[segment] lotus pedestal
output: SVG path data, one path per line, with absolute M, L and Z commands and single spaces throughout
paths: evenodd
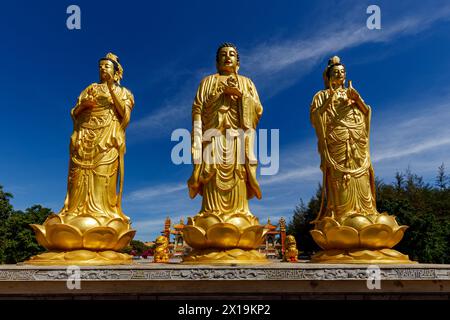
M 310 232 L 315 242 L 324 250 L 314 255 L 310 261 L 314 263 L 345 264 L 404 264 L 417 263 L 410 260 L 408 256 L 392 249 L 402 239 L 407 226 L 399 226 L 394 217 L 386 214 L 381 214 L 370 216 L 366 216 L 358 214 L 354 214 L 338 221 L 330 217 L 326 217 L 320 220 L 316 225 L 315 229 Z
M 269 263 L 265 255 L 261 253 L 257 250 L 264 240 L 267 229 L 258 223 L 258 219 L 252 215 L 246 214 L 219 215 L 211 213 L 197 215 L 194 219 L 189 218 L 187 224 L 183 229 L 183 236 L 186 243 L 194 249 L 183 260 L 183 264 L 203 264 L 218 265 L 241 264 L 260 264 Z
M 43 225 L 31 225 L 35 231 L 37 242 L 50 251 L 33 257 L 24 263 L 35 265 L 84 265 L 88 266 L 105 265 L 128 264 L 132 262 L 132 256 L 117 252 L 126 247 L 134 237 L 136 231 L 130 229 L 130 224 L 126 221 L 120 218 L 96 218 L 86 215 L 71 216 L 51 215 L 47 219 Z

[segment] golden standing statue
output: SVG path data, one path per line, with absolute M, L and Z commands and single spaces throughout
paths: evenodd
M 183 230 L 184 239 L 194 250 L 184 259 L 184 263 L 215 264 L 240 263 L 255 263 L 266 262 L 266 258 L 256 250 L 263 241 L 265 233 L 264 227 L 260 225 L 257 218 L 250 212 L 248 200 L 254 197 L 261 198 L 261 192 L 256 177 L 257 162 L 253 152 L 255 131 L 263 110 L 255 85 L 250 79 L 237 74 L 240 65 L 238 51 L 233 44 L 225 43 L 218 48 L 216 56 L 216 65 L 218 73 L 208 76 L 201 81 L 192 108 L 193 133 L 192 152 L 194 163 L 193 173 L 188 182 L 189 193 L 192 198 L 199 194 L 203 197 L 201 210 L 194 218 L 190 218 Z
M 81 93 L 75 106 L 71 111 L 74 127 L 70 142 L 70 159 L 67 194 L 65 199 L 64 206 L 58 215 L 51 214 L 43 225 L 32 225 L 39 243 L 50 251 L 32 258 L 26 263 L 33 264 L 69 264 L 90 265 L 121 264 L 131 262 L 131 256 L 116 252 L 127 246 L 135 234 L 135 230 L 131 230 L 129 218 L 122 213 L 121 200 L 123 187 L 125 142 L 125 130 L 130 120 L 130 115 L 135 101 L 130 91 L 119 85 L 123 75 L 123 70 L 116 55 L 109 53 L 99 61 L 100 83 L 92 83 Z
M 330 59 L 323 75 L 326 89 L 318 92 L 313 99 L 310 111 L 311 121 L 316 131 L 323 175 L 322 205 L 315 222 L 315 228 L 311 232 L 316 243 L 324 250 L 313 256 L 312 262 L 335 263 L 411 263 L 408 257 L 392 249 L 402 238 L 408 226 L 399 226 L 394 217 L 384 213 L 380 214 L 376 209 L 374 175 L 369 152 L 369 136 L 371 116 L 371 109 L 363 100 L 350 81 L 348 88 L 345 87 L 346 71 L 337 56 Z

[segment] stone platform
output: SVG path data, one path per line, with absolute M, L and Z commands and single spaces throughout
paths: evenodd
M 313 299 L 358 299 L 362 300 L 383 299 L 399 300 L 408 299 L 450 299 L 450 265 L 413 264 L 409 265 L 379 265 L 381 279 L 379 288 L 368 288 L 368 278 L 367 265 L 332 265 L 305 263 L 286 263 L 276 262 L 265 265 L 243 266 L 202 266 L 182 265 L 178 263 L 160 264 L 145 262 L 135 262 L 131 265 L 92 267 L 79 267 L 80 289 L 68 289 L 68 282 L 73 287 L 76 274 L 61 266 L 0 265 L 0 299 L 109 299 L 149 299 L 153 300 L 234 299 L 302 300 Z

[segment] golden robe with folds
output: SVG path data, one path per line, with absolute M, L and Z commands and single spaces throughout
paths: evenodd
M 68 189 L 63 208 L 60 212 L 61 215 L 75 216 L 86 214 L 96 217 L 129 219 L 122 213 L 121 200 L 123 185 L 123 162 L 125 150 L 125 129 L 129 121 L 129 116 L 134 104 L 134 98 L 130 91 L 123 87 L 118 86 L 114 88 L 117 97 L 123 101 L 126 109 L 122 118 L 116 109 L 106 84 L 93 83 L 80 94 L 76 105 L 71 112 L 74 125 L 74 129 L 70 142 L 70 161 L 68 179 Z M 88 96 L 94 97 L 95 103 L 94 107 L 84 105 Z
M 219 74 L 214 74 L 203 79 L 200 84 L 192 108 L 193 120 L 196 114 L 201 116 L 202 130 L 203 137 L 213 130 L 218 134 L 203 141 L 202 150 L 209 148 L 215 156 L 218 161 L 205 162 L 203 158 L 202 164 L 194 164 L 193 173 L 188 183 L 190 196 L 195 197 L 198 193 L 203 196 L 202 207 L 199 213 L 232 214 L 238 213 L 251 214 L 248 204 L 248 200 L 255 196 L 261 199 L 261 192 L 256 177 L 256 170 L 257 166 L 256 159 L 253 153 L 255 130 L 263 111 L 256 88 L 251 80 L 243 76 L 238 75 L 238 86 L 243 94 L 242 98 L 235 96 L 217 93 L 219 81 L 223 81 Z M 226 131 L 235 132 L 240 129 L 249 134 L 243 139 L 233 138 L 226 141 Z M 242 158 L 246 161 L 236 161 Z
M 322 205 L 317 220 L 327 216 L 338 220 L 356 213 L 366 215 L 376 214 L 374 175 L 369 152 L 370 108 L 366 115 L 359 109 L 356 103 L 348 104 L 346 89 L 337 91 L 338 98 L 325 111 L 324 104 L 330 95 L 329 90 L 322 90 L 314 96 L 310 110 L 311 121 L 316 131 L 318 139 L 318 147 L 321 158 L 321 168 L 323 174 Z M 326 199 L 326 207 L 324 203 Z

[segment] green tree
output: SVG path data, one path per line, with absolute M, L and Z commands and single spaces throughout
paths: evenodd
M 311 237 L 310 232 L 315 226 L 311 223 L 316 217 L 320 209 L 320 205 L 322 189 L 321 185 L 319 185 L 315 196 L 311 198 L 307 207 L 301 198 L 300 202 L 294 210 L 293 216 L 288 223 L 286 231 L 288 235 L 292 235 L 296 238 L 297 246 L 301 255 L 311 255 L 320 249 Z
M 0 225 L 4 224 L 4 223 L 9 217 L 13 212 L 13 207 L 10 203 L 10 199 L 14 197 L 11 193 L 5 192 L 3 191 L 3 187 L 4 186 L 0 185 Z
M 5 242 L 5 234 L 6 222 L 13 212 L 13 207 L 10 202 L 10 199 L 13 197 L 11 193 L 6 192 L 3 190 L 3 186 L 0 185 L 0 263 L 2 263 L 4 258 Z
M 377 207 L 380 212 L 385 212 L 395 215 L 399 223 L 405 225 L 409 226 L 402 241 L 394 248 L 409 255 L 411 259 L 424 263 L 450 263 L 450 191 L 447 186 L 442 183 L 446 178 L 443 165 L 438 170 L 438 177 L 434 186 L 424 183 L 422 177 L 415 175 L 408 170 L 404 173 L 397 173 L 396 178 L 396 183 L 393 185 L 382 185 L 377 191 Z
M 0 263 L 8 263 L 12 264 L 26 260 L 32 256 L 46 250 L 38 244 L 30 224 L 42 224 L 51 212 L 51 210 L 38 205 L 32 207 L 25 210 L 25 212 L 19 211 L 15 211 L 9 200 L 14 197 L 12 194 L 4 191 L 0 184 Z
M 25 210 L 25 212 L 19 211 L 14 212 L 6 221 L 3 231 L 2 251 L 1 262 L 11 264 L 21 262 L 28 259 L 33 256 L 46 250 L 37 243 L 34 232 L 30 226 L 30 224 L 42 224 L 51 212 L 52 211 L 39 205 L 35 205 Z
M 449 184 L 449 178 L 445 173 L 445 167 L 443 162 L 438 168 L 438 173 L 436 177 L 436 186 L 442 190 L 448 189 L 447 188 Z
M 132 253 L 132 250 L 135 254 L 136 255 L 142 255 L 142 253 L 149 249 L 150 249 L 150 247 L 146 245 L 145 244 L 145 243 L 139 240 L 132 240 L 130 243 L 130 245 L 123 249 L 122 252 L 130 254 Z

